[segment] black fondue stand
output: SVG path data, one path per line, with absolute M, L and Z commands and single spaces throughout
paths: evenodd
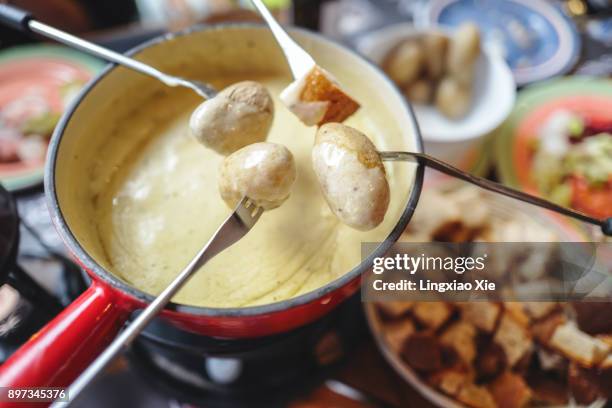
M 31 278 L 17 262 L 17 256 L 20 235 L 19 218 L 15 202 L 9 192 L 0 185 L 0 284 L 7 284 L 19 293 L 16 302 L 12 302 L 12 289 L 4 287 L 0 296 L 0 307 L 2 311 L 0 319 L 0 361 L 3 361 L 35 332 L 63 308 L 61 302 Z
M 158 388 L 184 402 L 206 407 L 281 407 L 320 384 L 329 373 L 366 334 L 367 330 L 361 306 L 360 296 L 356 295 L 341 305 L 330 314 L 307 326 L 275 336 L 244 340 L 227 340 L 202 336 L 180 330 L 159 320 L 150 325 L 134 344 L 127 357 L 137 372 Z

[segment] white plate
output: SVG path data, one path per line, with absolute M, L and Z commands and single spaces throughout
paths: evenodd
M 502 56 L 490 50 L 484 49 L 476 65 L 476 72 L 473 93 L 472 107 L 464 118 L 457 120 L 451 120 L 442 115 L 434 106 L 413 104 L 419 125 L 426 142 L 464 142 L 482 137 L 494 130 L 506 119 L 513 107 L 516 94 L 516 88 L 512 73 Z M 418 38 L 426 32 L 437 32 L 449 34 L 447 30 L 437 29 L 431 29 L 421 30 L 408 23 L 399 23 L 368 34 L 356 42 L 356 49 L 379 66 L 390 50 L 402 40 L 410 38 Z

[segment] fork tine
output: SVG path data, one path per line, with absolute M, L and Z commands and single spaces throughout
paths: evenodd
M 262 207 L 257 207 L 252 200 L 245 196 L 241 201 L 237 207 L 235 212 L 241 220 L 244 225 L 248 228 L 252 228 L 259 218 L 264 211 Z
M 257 208 L 254 214 L 253 213 L 253 218 L 256 220 L 263 214 L 264 210 L 262 207 L 257 207 Z
M 295 80 L 307 74 L 316 64 L 312 56 L 299 45 L 284 29 L 276 20 L 261 0 L 250 0 L 268 25 L 286 57 L 288 63 Z

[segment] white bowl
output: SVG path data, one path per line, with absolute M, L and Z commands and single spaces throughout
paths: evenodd
M 496 129 L 509 115 L 515 102 L 516 88 L 512 73 L 502 56 L 491 50 L 484 48 L 476 64 L 476 71 L 474 84 L 472 105 L 466 116 L 457 120 L 448 119 L 438 111 L 435 106 L 414 104 L 413 105 L 424 140 L 427 152 L 461 167 L 464 157 L 481 141 L 480 139 Z M 408 23 L 399 23 L 368 34 L 357 40 L 355 44 L 358 51 L 375 63 L 380 65 L 392 48 L 404 39 L 417 38 L 428 32 L 436 32 L 450 35 L 452 31 L 444 29 L 418 29 Z

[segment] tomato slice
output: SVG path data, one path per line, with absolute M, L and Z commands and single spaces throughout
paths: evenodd
M 593 187 L 589 186 L 586 180 L 582 177 L 575 176 L 571 178 L 572 192 L 572 207 L 587 214 L 597 217 L 604 218 L 612 216 L 612 176 L 604 186 Z

